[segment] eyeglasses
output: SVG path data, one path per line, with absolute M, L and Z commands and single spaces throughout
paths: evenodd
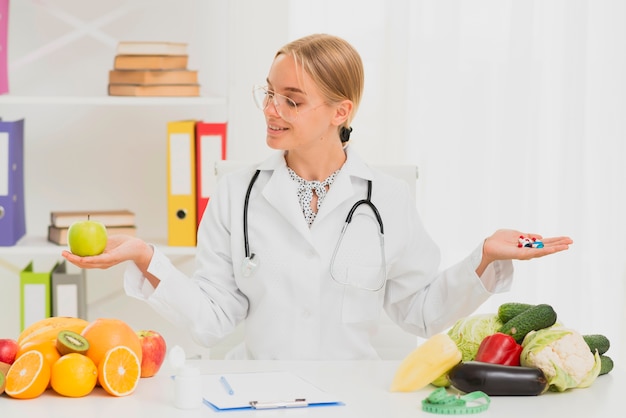
M 294 100 L 288 97 L 271 90 L 266 86 L 253 86 L 253 98 L 256 105 L 260 110 L 265 111 L 269 104 L 272 102 L 277 112 L 281 118 L 288 122 L 294 122 L 297 118 L 299 113 L 302 113 L 307 110 L 312 110 L 325 104 L 325 103 L 302 110 L 299 112 L 298 106 Z
M 260 110 L 264 111 L 272 101 L 279 116 L 289 122 L 293 121 L 297 118 L 298 112 L 297 105 L 293 99 L 275 92 L 266 86 L 254 86 L 253 91 L 253 97 L 256 105 Z

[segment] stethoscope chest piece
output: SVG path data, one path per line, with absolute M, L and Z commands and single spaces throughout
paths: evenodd
M 241 269 L 242 267 L 242 275 L 245 277 L 251 277 L 254 272 L 255 271 L 259 264 L 259 260 L 253 252 L 251 255 L 244 258 L 242 264 Z

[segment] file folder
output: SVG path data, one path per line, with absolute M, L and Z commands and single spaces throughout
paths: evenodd
M 217 179 L 214 168 L 216 161 L 222 160 L 226 160 L 227 135 L 227 127 L 226 123 L 209 123 L 198 121 L 196 124 L 196 179 L 197 204 L 197 224 L 199 225 L 211 195 L 215 190 Z
M 197 225 L 196 208 L 195 127 L 196 121 L 191 120 L 167 122 L 167 198 L 168 246 L 196 246 Z
M 32 260 L 20 273 L 20 331 L 22 331 L 31 324 L 51 316 L 51 276 L 52 272 L 56 267 L 58 262 L 50 269 L 37 270 L 34 266 Z
M 215 411 L 293 408 L 321 406 L 331 406 L 344 405 L 336 397 L 326 392 L 297 375 L 287 371 L 273 371 L 265 372 L 214 374 L 202 375 L 202 390 L 204 403 Z
M 51 283 L 51 296 L 52 316 L 57 317 L 73 317 L 87 319 L 86 310 L 86 280 L 84 268 L 74 272 L 68 272 L 65 259 L 61 263 L 57 264 L 52 272 Z
M 26 232 L 24 194 L 24 119 L 14 121 L 0 121 L 0 246 L 11 246 L 16 244 L 18 240 L 24 236 Z

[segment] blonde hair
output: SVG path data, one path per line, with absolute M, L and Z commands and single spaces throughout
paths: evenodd
M 361 57 L 354 47 L 342 38 L 326 34 L 313 34 L 293 41 L 284 46 L 276 53 L 275 57 L 283 54 L 293 56 L 295 61 L 313 80 L 329 103 L 337 103 L 347 99 L 353 103 L 353 109 L 343 126 L 349 128 L 361 101 L 364 84 L 364 72 Z

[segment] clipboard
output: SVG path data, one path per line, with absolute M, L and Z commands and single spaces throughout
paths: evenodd
M 276 372 L 259 372 L 214 374 L 202 375 L 202 392 L 204 404 L 216 411 L 268 409 L 294 408 L 344 405 L 335 397 L 302 378 L 288 371 L 278 371 Z

